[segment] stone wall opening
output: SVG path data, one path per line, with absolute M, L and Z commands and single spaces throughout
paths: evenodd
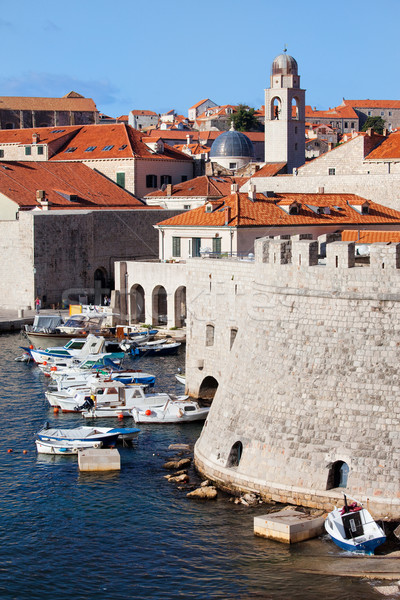
M 239 466 L 243 451 L 243 446 L 241 442 L 237 441 L 232 447 L 229 454 L 226 467 L 230 468 Z
M 343 461 L 336 461 L 330 465 L 328 476 L 327 485 L 326 489 L 328 490 L 340 487 L 345 488 L 347 487 L 347 483 L 349 472 L 349 467 L 347 463 Z
M 111 294 L 108 285 L 108 278 L 106 269 L 104 267 L 100 267 L 95 270 L 94 275 L 94 304 L 98 305 L 102 305 L 103 303 L 104 296 Z
M 175 320 L 174 326 L 180 328 L 185 326 L 187 313 L 186 306 L 186 286 L 180 286 L 175 292 L 174 298 Z
M 201 384 L 198 395 L 199 399 L 208 401 L 212 401 L 214 397 L 218 387 L 218 383 L 216 379 L 211 376 L 207 376 Z
M 136 284 L 131 287 L 130 294 L 130 317 L 131 323 L 139 323 L 145 321 L 145 293 L 143 288 L 140 284 Z
M 166 291 L 164 287 L 160 285 L 154 288 L 152 296 L 152 325 L 156 326 L 159 325 L 167 325 L 167 295 Z

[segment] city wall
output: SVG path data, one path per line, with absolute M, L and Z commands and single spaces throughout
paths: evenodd
M 376 517 L 400 518 L 400 493 L 398 485 L 400 458 L 400 376 L 398 372 L 400 337 L 400 245 L 377 244 L 371 247 L 370 265 L 356 266 L 353 243 L 337 242 L 328 244 L 326 264 L 318 264 L 316 242 L 292 240 L 257 240 L 255 264 L 231 263 L 227 261 L 193 260 L 188 263 L 187 393 L 197 396 L 204 378 L 214 378 L 218 385 L 209 415 L 195 448 L 195 464 L 204 475 L 230 491 L 256 491 L 265 499 L 328 509 L 343 501 L 343 492 L 366 504 Z M 336 465 L 344 463 L 350 468 L 346 487 L 333 487 L 332 473 Z M 237 333 L 232 343 L 232 330 Z

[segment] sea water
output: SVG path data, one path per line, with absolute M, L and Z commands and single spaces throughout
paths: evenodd
M 121 457 L 121 471 L 105 473 L 79 473 L 76 457 L 37 455 L 34 441 L 36 432 L 49 420 L 50 426 L 71 427 L 94 423 L 74 414 L 54 415 L 44 397 L 47 381 L 35 366 L 14 361 L 25 341 L 18 334 L 0 336 L 1 373 L 0 436 L 0 600 L 131 600 L 218 599 L 225 600 L 280 599 L 368 600 L 377 597 L 372 584 L 364 580 L 313 574 L 314 566 L 320 568 L 322 560 L 339 558 L 340 551 L 326 538 L 289 546 L 253 536 L 253 518 L 266 512 L 265 504 L 252 508 L 231 502 L 229 496 L 220 494 L 216 501 L 197 501 L 186 498 L 187 490 L 167 481 L 162 464 L 176 455 L 167 449 L 171 443 L 195 444 L 203 424 L 157 425 L 141 425 L 137 439 L 128 447 L 119 446 Z M 157 376 L 157 389 L 177 394 L 185 392 L 173 375 L 184 368 L 184 346 L 176 357 L 143 358 L 135 365 Z M 97 425 L 134 427 L 131 418 L 121 421 L 111 419 L 95 420 Z M 192 481 L 197 482 L 195 473 L 191 472 Z

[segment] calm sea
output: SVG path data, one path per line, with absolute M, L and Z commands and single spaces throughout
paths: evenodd
M 0 600 L 132 600 L 217 599 L 230 600 L 281 599 L 367 600 L 378 597 L 371 583 L 361 580 L 303 573 L 304 569 L 321 564 L 321 558 L 335 560 L 339 551 L 325 538 L 290 547 L 255 537 L 253 533 L 253 516 L 265 513 L 265 507 L 248 508 L 229 502 L 229 497 L 221 495 L 217 501 L 204 503 L 187 499 L 186 492 L 164 479 L 163 463 L 173 455 L 167 450 L 170 443 L 195 443 L 202 425 L 142 426 L 137 439 L 131 447 L 120 447 L 121 472 L 109 474 L 79 474 L 76 457 L 37 456 L 33 437 L 46 420 L 55 426 L 77 426 L 87 422 L 79 415 L 54 415 L 43 396 L 47 383 L 36 368 L 14 360 L 20 353 L 20 335 L 2 335 L 0 339 L 1 372 L 0 441 Z M 156 373 L 159 389 L 176 393 L 184 392 L 173 376 L 179 367 L 184 367 L 184 351 L 176 357 L 140 359 L 140 369 Z M 96 424 L 121 424 L 111 419 Z M 133 426 L 131 419 L 124 419 L 125 426 Z

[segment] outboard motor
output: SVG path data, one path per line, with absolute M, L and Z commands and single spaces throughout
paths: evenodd
M 90 398 L 89 396 L 85 398 L 85 402 L 80 406 L 74 408 L 75 411 L 87 410 L 91 410 L 94 406 L 94 402 L 91 397 Z

